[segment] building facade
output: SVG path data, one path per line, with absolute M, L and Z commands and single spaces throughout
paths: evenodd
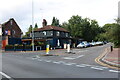
M 49 25 L 45 26 L 41 28 L 37 29 L 39 30 L 34 31 L 34 38 L 37 39 L 43 39 L 48 42 L 47 43 L 48 45 L 49 43 L 51 47 L 59 47 L 57 48 L 61 47 L 61 49 L 66 42 L 66 44 L 70 43 L 70 36 L 69 31 L 68 31 L 63 28 L 55 26 L 54 26 Z
M 2 48 L 4 49 L 6 45 L 12 45 L 17 44 L 21 44 L 21 38 L 23 33 L 22 32 L 22 31 L 16 22 L 12 17 L 11 19 L 10 19 L 6 22 L 2 24 L 1 23 L 2 31 Z
M 40 51 L 40 48 L 46 49 L 45 48 L 48 43 L 50 46 L 50 48 L 63 48 L 64 44 L 67 44 L 71 42 L 70 35 L 69 31 L 68 31 L 63 28 L 55 26 L 47 25 L 45 25 L 41 28 L 39 28 L 33 32 L 34 34 L 34 42 L 35 50 L 38 50 L 38 47 Z M 22 39 L 23 43 L 24 41 L 25 43 L 30 45 L 32 42 L 32 36 L 30 37 L 25 39 L 25 38 Z

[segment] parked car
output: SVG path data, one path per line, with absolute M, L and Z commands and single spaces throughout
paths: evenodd
M 84 41 L 80 43 L 76 46 L 80 48 L 89 47 L 92 45 L 86 41 Z
M 85 47 L 90 47 L 91 45 L 91 44 L 85 41 L 86 42 L 81 42 L 84 43 Z
M 83 48 L 86 47 L 84 43 L 80 43 L 76 46 L 79 48 Z
M 91 46 L 95 46 L 96 44 L 96 42 L 91 42 L 91 44 L 90 42 Z
M 109 43 L 107 41 L 103 41 L 104 45 L 105 44 Z
M 101 41 L 99 41 L 95 43 L 97 44 L 95 45 L 101 45 L 105 44 Z

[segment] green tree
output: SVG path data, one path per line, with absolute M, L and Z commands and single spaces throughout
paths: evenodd
M 116 18 L 118 19 L 114 19 L 117 23 L 118 24 L 119 23 L 120 25 L 120 18 Z
M 38 28 L 37 22 L 34 27 L 33 29 L 32 25 L 30 25 L 27 31 L 23 37 L 26 38 L 32 36 L 30 34 L 32 31 L 32 29 L 35 30 L 39 29 Z
M 36 22 L 34 29 L 35 30 L 39 29 L 38 28 L 38 26 Z
M 27 31 L 23 37 L 25 38 L 30 37 L 30 33 L 32 32 L 32 25 L 30 25 Z
M 68 20 L 68 29 L 70 32 L 70 33 L 73 38 L 79 38 L 83 36 L 81 30 L 82 26 L 81 21 L 82 23 L 82 18 L 81 17 L 77 15 L 78 16 L 72 16 L 71 19 Z
M 59 20 L 57 18 L 53 17 L 52 24 L 50 25 L 55 26 L 56 26 L 60 27 Z
M 68 23 L 66 22 L 65 21 L 62 25 L 62 27 L 68 30 L 69 31 L 70 31 L 71 36 L 74 38 L 81 38 L 85 40 L 90 41 L 95 40 L 95 37 L 99 34 L 101 30 L 100 31 L 101 28 L 99 26 L 97 21 L 95 20 L 91 20 L 88 18 L 82 18 L 81 16 L 77 15 L 76 16 L 72 16 L 68 21 Z
M 113 42 L 115 47 L 120 47 L 120 25 L 118 24 L 113 24 L 113 27 L 107 32 L 108 38 L 111 42 Z

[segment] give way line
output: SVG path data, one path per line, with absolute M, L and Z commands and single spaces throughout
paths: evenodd
M 72 60 L 77 59 L 84 56 L 85 55 L 80 55 L 78 56 L 77 56 L 65 57 L 62 59 L 68 59 Z

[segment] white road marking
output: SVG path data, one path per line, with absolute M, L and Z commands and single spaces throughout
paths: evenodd
M 38 59 L 36 58 L 32 58 L 32 60 Z
M 84 57 L 83 56 L 85 55 L 81 55 L 77 57 L 76 58 Z
M 109 70 L 109 72 L 113 72 L 120 73 L 120 71 L 113 70 Z
M 53 61 L 53 63 L 58 64 L 62 63 L 61 62 Z
M 64 65 L 72 65 L 77 63 L 64 63 Z
M 62 59 L 67 59 L 71 60 L 79 58 L 85 56 L 83 55 L 79 55 L 81 56 L 77 56 L 65 57 Z
M 9 79 L 12 78 L 6 74 L 2 72 L 0 72 L 0 74 L 4 76 Z
M 79 65 L 75 65 L 78 67 L 85 67 L 87 66 Z
M 90 66 L 92 65 L 86 64 L 82 64 L 81 65 L 86 66 Z
M 42 61 L 44 60 L 38 59 L 38 61 Z
M 106 69 L 108 69 L 108 67 L 96 66 L 92 66 L 94 67 Z
M 62 61 L 59 61 L 59 62 L 64 64 L 66 62 Z
M 76 58 L 64 57 L 64 59 L 74 59 Z
M 44 60 L 47 62 L 51 62 L 51 60 Z
M 90 67 L 93 69 L 100 70 L 104 70 L 102 68 L 94 67 Z

